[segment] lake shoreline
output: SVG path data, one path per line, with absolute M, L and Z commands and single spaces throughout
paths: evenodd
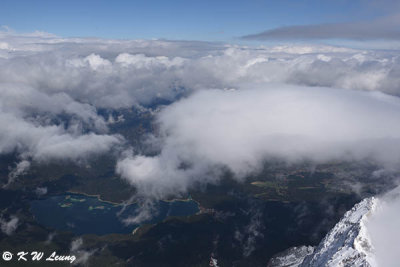
M 115 202 L 108 200 L 106 200 L 102 199 L 100 194 L 90 194 L 82 192 L 69 190 L 64 192 L 66 193 L 64 194 L 69 194 L 80 195 L 90 197 L 94 197 L 98 199 L 99 201 L 107 203 L 118 206 L 120 205 L 124 205 L 125 202 Z M 157 201 L 170 202 L 174 202 L 178 201 L 183 202 L 188 202 L 193 201 L 197 203 L 200 207 L 200 203 L 196 200 L 190 197 L 186 198 L 174 198 L 170 200 L 159 200 Z M 126 205 L 138 204 L 138 202 L 136 201 L 128 204 Z
M 127 225 L 126 221 L 140 214 L 142 208 L 140 203 L 130 203 L 124 206 L 124 203 L 114 203 L 110 201 L 104 201 L 97 195 L 82 194 L 70 191 L 65 193 L 34 200 L 32 200 L 30 210 L 36 221 L 44 226 L 63 231 L 71 231 L 79 235 L 84 234 L 94 234 L 101 235 L 113 233 L 117 233 L 121 234 L 132 233 L 133 229 L 139 227 L 143 224 L 152 224 L 160 222 L 171 216 L 191 216 L 199 213 L 200 207 L 198 203 L 190 198 L 164 201 L 165 200 L 156 201 L 149 212 L 153 215 L 144 221 Z M 103 224 L 95 224 L 99 221 L 105 222 Z

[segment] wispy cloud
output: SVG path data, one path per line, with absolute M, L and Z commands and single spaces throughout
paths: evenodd
M 6 220 L 2 218 L 0 218 L 0 227 L 1 231 L 7 235 L 12 235 L 16 230 L 19 224 L 19 218 L 14 215 L 12 215 L 9 220 Z

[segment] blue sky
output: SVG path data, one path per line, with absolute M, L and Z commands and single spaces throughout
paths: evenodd
M 0 4 L 0 25 L 7 26 L 18 32 L 43 31 L 66 37 L 96 37 L 130 39 L 148 39 L 155 38 L 218 41 L 228 42 L 236 40 L 240 36 L 256 33 L 283 26 L 355 21 L 373 19 L 388 11 L 375 6 L 368 1 L 362 0 L 316 0 L 244 1 L 179 1 L 175 0 L 131 1 L 107 1 L 103 0 L 77 1 L 73 0 L 65 1 L 58 1 L 2 0 Z

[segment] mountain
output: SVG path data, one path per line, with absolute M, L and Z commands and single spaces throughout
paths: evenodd
M 367 218 L 376 208 L 378 203 L 378 199 L 372 197 L 366 199 L 355 205 L 352 209 L 345 213 L 343 217 L 335 226 L 315 248 L 303 246 L 291 248 L 280 254 L 275 256 L 268 264 L 269 267 L 302 267 L 341 266 L 345 267 L 356 266 L 370 267 L 377 266 L 372 251 L 372 246 L 365 224 Z

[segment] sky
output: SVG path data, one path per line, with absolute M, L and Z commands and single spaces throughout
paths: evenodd
M 330 0 L 323 1 L 313 0 L 286 0 L 276 1 L 266 0 L 243 1 L 233 0 L 209 1 L 185 1 L 179 0 L 165 1 L 161 0 L 141 1 L 111 1 L 101 0 L 75 1 L 53 1 L 5 0 L 0 2 L 0 25 L 8 27 L 18 32 L 25 32 L 42 31 L 65 37 L 93 37 L 127 39 L 156 39 L 217 41 L 228 42 L 243 42 L 240 37 L 259 33 L 269 30 L 287 26 L 332 23 L 347 23 L 357 21 L 369 21 L 389 14 L 394 11 L 387 6 L 394 6 L 393 1 L 341 0 L 336 1 Z

